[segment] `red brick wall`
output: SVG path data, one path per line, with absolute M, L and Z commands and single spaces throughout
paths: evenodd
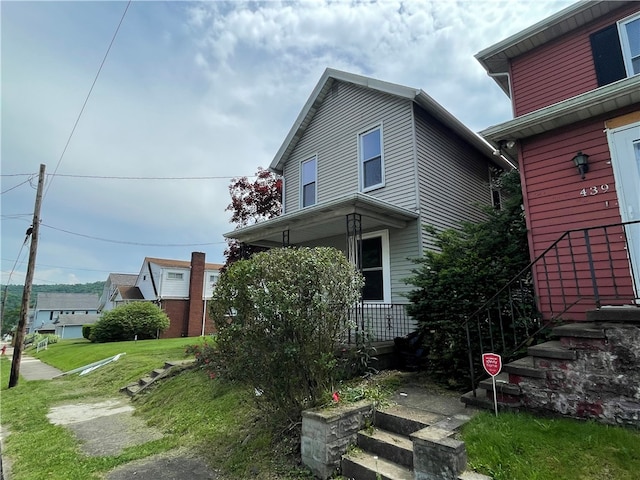
M 204 310 L 203 293 L 205 266 L 205 254 L 200 252 L 193 252 L 191 259 L 190 281 L 189 290 L 189 307 L 187 328 L 187 332 L 186 336 L 197 336 L 201 335 L 202 329 L 202 321 Z
M 187 300 L 176 299 L 178 300 L 161 300 L 161 309 L 170 317 L 170 327 L 161 336 L 161 338 L 174 338 L 186 336 L 187 329 L 186 328 L 186 321 L 188 318 L 188 310 L 189 304 Z

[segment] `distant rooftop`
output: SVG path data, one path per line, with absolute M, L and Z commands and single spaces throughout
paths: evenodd
M 97 309 L 99 298 L 98 294 L 76 293 L 41 293 L 37 293 L 36 310 L 93 310 Z

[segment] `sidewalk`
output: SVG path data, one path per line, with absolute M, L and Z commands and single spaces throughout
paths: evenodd
M 56 368 L 44 363 L 33 357 L 23 354 L 21 358 L 20 367 L 20 374 L 26 381 L 39 380 L 50 380 L 57 376 L 61 375 L 63 372 Z M 6 350 L 5 356 L 11 361 L 13 357 L 13 348 L 8 346 Z

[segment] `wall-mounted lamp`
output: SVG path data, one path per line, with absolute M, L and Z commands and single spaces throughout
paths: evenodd
M 508 150 L 512 149 L 515 145 L 516 144 L 515 140 L 500 140 L 498 143 L 498 149 L 492 153 L 495 156 L 501 156 L 503 151 L 506 149 Z
M 581 178 L 584 179 L 585 177 L 585 173 L 589 171 L 588 164 L 588 159 L 589 155 L 583 153 L 580 151 L 573 157 L 573 161 L 578 170 L 581 175 Z

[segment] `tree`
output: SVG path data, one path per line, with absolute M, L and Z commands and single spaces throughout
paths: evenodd
M 407 295 L 411 303 L 407 311 L 418 321 L 419 328 L 425 333 L 425 346 L 428 352 L 429 370 L 436 379 L 453 386 L 461 386 L 468 381 L 468 364 L 466 335 L 463 325 L 465 319 L 479 308 L 503 286 L 528 265 L 529 259 L 526 224 L 522 207 L 522 198 L 518 171 L 513 171 L 500 175 L 498 182 L 504 197 L 502 209 L 486 208 L 487 220 L 479 223 L 463 223 L 460 230 L 450 229 L 438 232 L 431 226 L 424 227 L 434 236 L 439 252 L 426 251 L 423 258 L 416 260 L 417 266 L 408 282 L 416 288 Z
M 336 380 L 337 369 L 336 350 L 345 337 L 347 329 L 347 311 L 358 301 L 363 281 L 362 276 L 340 251 L 327 247 L 314 248 L 279 248 L 256 254 L 250 259 L 235 262 L 220 276 L 212 301 L 212 315 L 218 331 L 216 342 L 218 375 L 231 380 L 239 381 L 260 394 L 256 398 L 258 405 L 276 425 L 293 424 L 299 422 L 302 410 L 316 406 L 322 394 L 328 392 Z
M 234 178 L 229 188 L 231 202 L 225 210 L 232 212 L 231 223 L 235 223 L 237 228 L 248 226 L 277 216 L 281 214 L 282 179 L 259 166 L 254 181 L 249 181 L 248 177 Z M 242 257 L 242 248 L 237 240 L 227 240 L 228 247 L 225 251 L 225 268 Z M 249 255 L 264 250 L 253 246 L 245 246 L 245 253 Z
M 98 342 L 106 342 L 132 340 L 136 338 L 141 340 L 146 339 L 157 338 L 158 334 L 169 327 L 170 321 L 167 315 L 155 304 L 148 302 L 133 302 L 115 308 L 104 313 L 91 329 L 91 340 Z

